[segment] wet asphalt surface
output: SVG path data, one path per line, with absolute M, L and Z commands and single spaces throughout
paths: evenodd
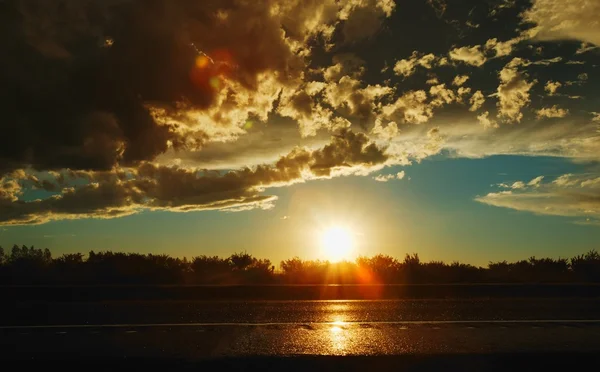
M 244 301 L 222 302 L 122 302 L 87 303 L 22 303 L 1 307 L 0 352 L 5 356 L 62 357 L 121 357 L 210 358 L 259 356 L 322 355 L 386 355 L 551 352 L 600 352 L 600 299 L 544 299 L 526 300 L 493 299 L 489 300 L 410 300 L 388 301 Z
M 346 322 L 451 321 L 521 320 L 581 320 L 600 319 L 600 299 L 510 299 L 412 300 L 355 301 L 148 301 L 82 302 L 58 302 L 52 303 L 20 302 L 0 307 L 0 326 L 55 325 L 155 324 L 194 323 L 317 323 L 341 321 Z

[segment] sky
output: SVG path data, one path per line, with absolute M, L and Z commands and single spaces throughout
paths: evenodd
M 460 261 L 485 266 L 489 261 L 526 259 L 531 256 L 571 257 L 595 248 L 600 238 L 600 102 L 598 64 L 600 60 L 600 0 L 460 0 L 327 0 L 209 1 L 64 0 L 52 2 L 11 1 L 1 3 L 0 111 L 0 246 L 24 244 L 50 248 L 53 254 L 107 250 L 168 254 L 176 256 L 225 255 L 242 251 L 277 262 L 295 256 L 307 259 L 328 259 L 321 245 L 323 233 L 342 226 L 352 241 L 352 256 L 384 254 L 400 257 L 416 251 L 424 260 Z

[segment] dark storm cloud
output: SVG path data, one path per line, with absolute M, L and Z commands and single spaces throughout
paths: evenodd
M 244 168 L 222 174 L 218 172 L 162 166 L 145 162 L 135 168 L 121 170 L 88 172 L 82 171 L 48 174 L 47 184 L 63 191 L 43 200 L 22 201 L 23 186 L 31 182 L 39 182 L 38 178 L 23 172 L 15 172 L 0 180 L 0 225 L 37 224 L 60 219 L 91 218 L 111 218 L 132 214 L 145 209 L 167 209 L 173 211 L 185 211 L 215 209 L 231 209 L 270 208 L 277 197 L 259 194 L 266 188 L 278 187 L 316 178 L 326 178 L 341 175 L 364 174 L 380 168 L 389 158 L 384 149 L 369 141 L 365 134 L 344 130 L 334 137 L 327 146 L 314 150 L 298 147 L 272 165 L 262 165 L 252 168 Z M 83 186 L 67 186 L 77 180 L 86 181 Z
M 114 6 L 122 6 L 123 25 L 109 24 L 108 19 L 90 19 L 98 3 L 86 2 L 3 2 L 2 7 L 4 29 L 2 43 L 4 57 L 1 61 L 0 83 L 3 87 L 0 99 L 3 135 L 0 140 L 0 158 L 5 166 L 17 167 L 29 164 L 41 169 L 66 167 L 90 169 L 108 169 L 121 159 L 130 162 L 152 157 L 166 149 L 166 141 L 173 136 L 169 128 L 157 126 L 144 106 L 143 97 L 173 103 L 176 99 L 172 94 L 191 92 L 191 87 L 179 86 L 170 92 L 167 85 L 162 89 L 166 74 L 171 74 L 173 84 L 185 80 L 173 75 L 190 69 L 182 62 L 186 59 L 193 62 L 193 53 L 190 49 L 186 58 L 170 56 L 171 42 L 163 38 L 168 35 L 152 35 L 151 26 L 131 20 L 135 7 L 129 4 L 108 3 Z M 100 45 L 110 36 L 98 35 L 100 28 L 113 35 L 116 42 L 111 48 Z M 195 97 L 194 102 L 206 101 L 207 97 Z M 161 74 L 148 74 L 153 70 Z
M 286 14 L 274 14 L 275 2 L 164 0 L 141 1 L 127 0 L 86 1 L 64 0 L 50 2 L 38 1 L 7 1 L 0 3 L 0 46 L 3 56 L 0 60 L 0 111 L 2 115 L 0 145 L 0 172 L 29 165 L 39 169 L 75 168 L 80 169 L 108 169 L 117 164 L 128 165 L 153 158 L 167 149 L 169 141 L 177 147 L 185 142 L 172 126 L 158 124 L 149 111 L 149 105 L 169 111 L 206 108 L 212 104 L 216 92 L 208 76 L 191 74 L 197 57 L 204 51 L 212 55 L 214 74 L 224 75 L 251 90 L 256 87 L 258 73 L 272 71 L 281 84 L 300 78 L 304 61 L 295 53 L 289 43 L 295 32 L 299 43 L 313 31 L 299 28 L 302 24 L 288 27 L 290 39 L 284 38 L 281 20 Z M 303 19 L 323 17 L 323 5 L 311 2 L 305 8 L 307 15 Z

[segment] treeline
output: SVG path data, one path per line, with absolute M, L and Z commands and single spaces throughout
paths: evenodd
M 313 261 L 294 258 L 282 261 L 278 271 L 269 259 L 258 259 L 247 253 L 237 253 L 225 258 L 214 256 L 198 256 L 191 259 L 170 257 L 166 255 L 90 251 L 87 257 L 80 253 L 67 254 L 54 258 L 49 250 L 15 245 L 8 253 L 0 246 L 0 285 L 137 285 L 208 284 L 359 284 L 446 283 L 499 283 L 600 282 L 600 254 L 595 250 L 569 259 L 533 258 L 516 262 L 490 262 L 486 268 L 455 262 L 448 264 L 440 261 L 422 262 L 417 254 L 407 255 L 401 260 L 388 256 L 360 257 L 354 262 L 331 263 L 327 261 Z

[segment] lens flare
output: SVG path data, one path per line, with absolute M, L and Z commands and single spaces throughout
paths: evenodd
M 213 76 L 209 78 L 209 83 L 212 88 L 216 90 L 220 89 L 221 85 L 221 81 L 220 77 L 216 76 Z
M 208 57 L 204 55 L 203 55 L 196 57 L 196 67 L 202 69 L 207 68 L 209 65 L 210 61 Z

